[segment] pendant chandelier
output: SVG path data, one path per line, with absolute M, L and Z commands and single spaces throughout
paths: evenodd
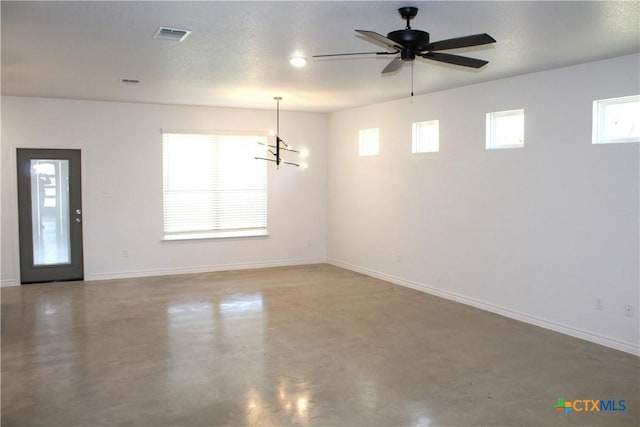
M 299 157 L 305 158 L 307 154 L 305 150 L 294 149 L 286 143 L 280 138 L 279 125 L 279 104 L 282 99 L 283 98 L 278 96 L 273 98 L 277 103 L 277 124 L 275 134 L 275 144 L 267 144 L 260 142 L 257 143 L 260 145 L 266 146 L 268 152 L 272 157 L 264 157 L 256 156 L 255 159 L 268 161 L 276 163 L 276 167 L 279 169 L 280 164 L 285 164 L 307 169 L 307 164 L 303 162 L 296 162 L 285 160 L 280 155 L 287 152 L 292 153 L 297 153 Z

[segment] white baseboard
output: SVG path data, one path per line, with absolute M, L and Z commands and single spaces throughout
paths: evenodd
M 326 258 L 305 258 L 307 259 L 284 260 L 263 262 L 247 263 L 238 263 L 185 267 L 181 267 L 147 270 L 143 270 L 120 272 L 105 273 L 85 274 L 85 281 L 94 281 L 159 276 L 187 274 L 201 273 L 221 271 L 249 269 L 295 266 L 302 265 L 326 263 Z
M 0 281 L 0 287 L 6 287 L 19 286 L 20 284 L 14 279 L 3 279 L 1 280 Z
M 332 259 L 327 259 L 327 263 L 395 284 L 420 291 L 487 311 L 567 335 L 588 341 L 638 356 L 640 356 L 640 346 L 634 343 L 626 342 L 613 338 L 603 336 L 551 321 L 502 307 L 454 293 L 446 291 L 420 283 L 400 278 L 356 265 Z

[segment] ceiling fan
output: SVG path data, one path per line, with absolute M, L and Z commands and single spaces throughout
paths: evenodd
M 397 10 L 406 22 L 406 29 L 389 32 L 386 37 L 373 31 L 361 30 L 354 30 L 369 41 L 382 46 L 390 50 L 382 52 L 365 52 L 317 55 L 313 55 L 314 58 L 369 54 L 384 55 L 400 55 L 395 58 L 382 70 L 383 74 L 397 71 L 403 65 L 403 61 L 414 61 L 416 56 L 436 61 L 472 68 L 480 68 L 488 63 L 488 61 L 453 54 L 438 52 L 444 50 L 482 45 L 497 42 L 494 38 L 485 33 L 471 35 L 434 42 L 430 42 L 429 33 L 424 31 L 411 29 L 410 20 L 417 16 L 418 8 L 414 7 L 402 7 Z

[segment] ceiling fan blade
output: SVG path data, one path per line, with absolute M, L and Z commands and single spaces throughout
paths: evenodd
M 394 72 L 401 68 L 403 64 L 403 61 L 399 58 L 395 58 L 382 70 L 382 74 Z
M 395 51 L 402 50 L 403 46 L 396 42 L 382 35 L 372 31 L 362 30 L 354 30 L 357 32 L 372 40 L 384 45 L 390 49 L 397 50 Z
M 436 52 L 427 52 L 419 55 L 424 58 L 433 60 L 467 67 L 476 68 L 480 68 L 488 63 L 488 61 L 462 56 Z
M 481 34 L 478 34 L 443 40 L 428 44 L 422 51 L 437 51 L 441 50 L 452 49 L 475 46 L 497 42 L 494 38 L 485 33 Z
M 348 53 L 330 54 L 312 55 L 313 58 L 334 57 L 341 56 L 368 55 L 393 55 L 397 53 L 398 52 L 357 52 L 355 53 Z

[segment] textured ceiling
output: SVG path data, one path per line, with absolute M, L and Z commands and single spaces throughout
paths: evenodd
M 414 62 L 414 93 L 419 94 L 495 79 L 628 54 L 640 51 L 640 2 L 480 1 L 467 2 L 327 1 L 268 2 L 264 1 L 136 2 L 1 2 L 2 94 L 15 95 L 138 102 L 273 109 L 275 95 L 283 96 L 282 109 L 327 112 L 409 96 L 411 89 L 411 64 L 388 76 L 380 74 L 390 57 L 370 57 L 312 60 L 303 69 L 292 68 L 287 59 L 298 52 L 310 58 L 314 54 L 380 50 L 356 34 L 353 29 L 365 29 L 384 34 L 406 26 L 396 10 L 402 6 L 417 6 L 420 10 L 411 27 L 430 32 L 432 41 L 485 32 L 497 39 L 496 44 L 448 51 L 491 61 L 486 67 L 476 70 L 419 59 Z M 192 30 L 192 34 L 181 43 L 152 39 L 159 25 Z M 121 78 L 140 79 L 137 85 L 120 83 Z

